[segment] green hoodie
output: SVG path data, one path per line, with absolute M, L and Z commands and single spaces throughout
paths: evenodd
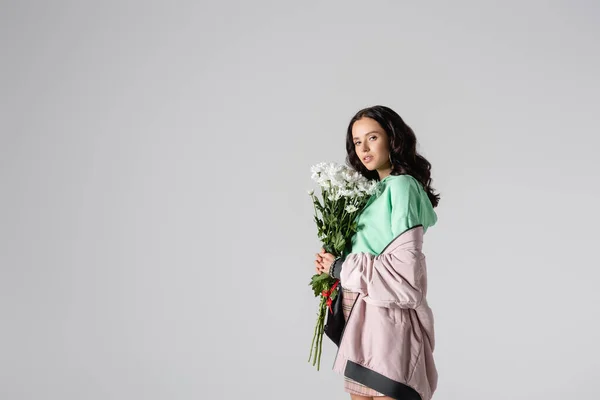
M 377 193 L 371 196 L 365 207 L 358 217 L 358 230 L 352 238 L 351 243 L 351 253 L 358 253 L 362 252 L 377 255 L 395 238 L 408 229 L 418 225 L 423 225 L 424 232 L 437 222 L 437 216 L 427 195 L 421 184 L 413 176 L 405 175 L 389 175 L 379 182 L 380 187 Z

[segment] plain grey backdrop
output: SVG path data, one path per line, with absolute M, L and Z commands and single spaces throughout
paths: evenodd
M 0 274 L 0 398 L 4 400 L 205 399 L 347 399 L 342 378 L 331 371 L 336 347 L 326 339 L 319 373 L 307 362 L 317 305 L 308 285 L 318 244 L 309 195 L 311 165 L 323 161 L 345 162 L 345 129 L 353 113 L 364 107 L 382 103 L 395 109 L 417 133 L 420 152 L 433 164 L 433 187 L 441 193 L 437 225 L 427 232 L 425 247 L 429 271 L 429 300 L 435 314 L 439 384 L 434 400 L 567 399 L 600 399 L 600 337 L 598 281 L 599 122 L 600 6 L 595 1 L 458 1 L 448 2 L 366 1 L 103 2 L 62 1 L 2 1 L 0 11 Z

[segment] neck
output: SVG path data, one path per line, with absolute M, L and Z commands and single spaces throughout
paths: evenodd
M 379 175 L 379 179 L 382 180 L 391 174 L 392 170 L 392 168 L 387 168 L 385 169 L 379 170 L 377 171 Z

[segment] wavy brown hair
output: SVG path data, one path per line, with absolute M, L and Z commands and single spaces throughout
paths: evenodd
M 381 105 L 378 105 L 359 110 L 351 120 L 348 127 L 346 141 L 347 156 L 346 163 L 369 179 L 380 180 L 377 171 L 370 171 L 365 167 L 356 153 L 354 142 L 352 136 L 352 130 L 354 123 L 362 118 L 370 118 L 378 122 L 385 131 L 389 139 L 389 146 L 392 164 L 392 175 L 408 174 L 412 176 L 422 184 L 433 207 L 437 207 L 440 197 L 431 186 L 431 163 L 416 151 L 417 140 L 414 132 L 394 110 Z

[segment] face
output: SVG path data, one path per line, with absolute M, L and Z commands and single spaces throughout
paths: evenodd
M 363 164 L 368 170 L 376 170 L 379 174 L 381 180 L 391 172 L 391 164 L 389 158 L 389 141 L 388 136 L 383 128 L 373 119 L 364 117 L 354 123 L 352 129 L 352 135 L 356 153 Z

